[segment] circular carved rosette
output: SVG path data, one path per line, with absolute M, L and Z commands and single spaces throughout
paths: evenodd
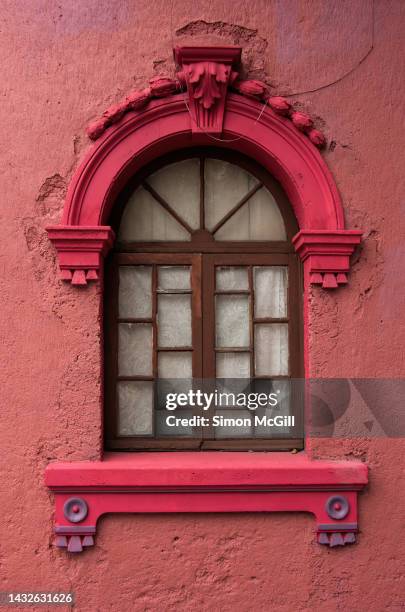
M 332 519 L 339 520 L 344 519 L 347 515 L 349 511 L 350 507 L 347 498 L 341 495 L 332 496 L 327 500 L 325 509 L 327 513 Z
M 73 523 L 77 523 L 83 521 L 86 517 L 88 513 L 88 506 L 86 502 L 81 498 L 70 498 L 65 502 L 64 507 L 64 515 L 69 521 Z

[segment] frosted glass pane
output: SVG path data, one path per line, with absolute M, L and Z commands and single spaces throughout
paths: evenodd
M 174 347 L 191 346 L 192 339 L 191 328 L 191 302 L 190 295 L 160 294 L 158 297 L 158 339 L 159 347 Z
M 281 240 L 286 240 L 286 234 L 283 219 L 273 196 L 267 189 L 263 187 L 234 215 L 215 233 L 216 240 Z
M 217 378 L 250 378 L 250 353 L 217 353 L 216 358 L 216 374 Z
M 190 289 L 190 266 L 160 266 L 158 270 L 158 289 L 165 290 L 185 290 Z
M 152 326 L 148 324 L 135 324 L 119 323 L 118 351 L 118 374 L 121 376 L 133 376 L 144 375 L 148 376 L 152 375 Z
M 261 324 L 255 325 L 255 372 L 257 376 L 288 375 L 288 324 L 276 324 Z
M 216 411 L 216 415 L 221 417 L 224 419 L 234 419 L 234 421 L 225 421 L 223 425 L 215 426 L 215 438 L 219 439 L 232 438 L 251 437 L 252 428 L 251 424 L 255 414 L 247 410 L 227 410 L 220 410 Z
M 190 235 L 143 187 L 139 187 L 131 196 L 126 205 L 122 218 L 119 230 L 118 237 L 119 241 L 159 241 L 157 240 L 171 241 L 175 240 L 184 241 L 190 240 Z
M 255 317 L 259 318 L 264 317 L 273 317 L 275 318 L 287 316 L 287 299 L 288 277 L 288 268 L 275 266 L 269 267 L 254 267 L 255 312 Z
M 161 169 L 147 179 L 147 181 L 166 201 L 179 215 L 183 219 L 194 229 L 199 228 L 200 216 L 199 210 L 200 202 L 200 174 L 199 159 L 189 159 L 183 161 L 171 164 Z
M 123 266 L 119 268 L 119 316 L 122 318 L 147 318 L 151 317 L 152 311 L 152 266 Z
M 216 298 L 216 347 L 249 347 L 249 305 L 248 296 L 226 295 L 218 295 Z
M 183 379 L 192 378 L 192 352 L 175 352 L 159 352 L 158 363 L 158 372 L 159 378 L 174 379 Z
M 153 383 L 145 381 L 135 382 L 119 382 L 117 386 L 118 402 L 119 413 L 118 414 L 118 433 L 123 436 L 138 435 L 151 435 L 153 431 Z
M 246 267 L 226 266 L 228 267 L 216 267 L 216 289 L 222 291 L 235 290 L 246 290 L 249 288 L 248 279 L 248 272 Z
M 242 199 L 258 182 L 258 180 L 240 167 L 221 160 L 211 159 L 205 159 L 205 222 L 206 228 L 210 230 Z

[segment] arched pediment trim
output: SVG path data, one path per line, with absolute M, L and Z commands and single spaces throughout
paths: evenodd
M 114 235 L 108 223 L 117 196 L 134 173 L 155 158 L 182 148 L 211 145 L 214 137 L 217 146 L 235 149 L 255 159 L 279 181 L 288 195 L 300 228 L 293 241 L 312 282 L 330 289 L 346 283 L 350 256 L 361 238 L 361 231 L 346 229 L 342 203 L 332 176 L 319 150 L 308 136 L 309 130 L 291 119 L 295 113 L 276 112 L 268 103 L 264 108 L 257 94 L 259 86 L 255 80 L 236 85 L 234 67 L 239 54 L 232 48 L 185 49 L 176 51 L 177 62 L 183 62 L 180 81 L 186 84 L 186 91 L 177 93 L 162 79 L 153 81 L 159 92 L 140 110 L 129 109 L 109 126 L 105 126 L 73 177 L 68 192 L 61 225 L 48 227 L 48 233 L 58 252 L 63 279 L 80 286 L 98 278 L 104 256 L 113 243 Z M 244 94 L 234 92 L 239 87 Z M 233 81 L 233 91 L 228 90 Z

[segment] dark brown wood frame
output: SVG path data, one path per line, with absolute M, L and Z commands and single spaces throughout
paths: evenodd
M 292 248 L 291 239 L 298 229 L 286 196 L 279 184 L 260 167 L 248 158 L 220 149 L 204 149 L 180 151 L 175 155 L 157 160 L 137 175 L 118 200 L 114 215 L 113 224 L 118 228 L 125 205 L 132 191 L 142 184 L 167 211 L 191 233 L 191 241 L 173 242 L 117 243 L 106 264 L 105 315 L 105 441 L 107 450 L 142 450 L 290 450 L 303 448 L 303 439 L 260 438 L 220 439 L 206 439 L 207 433 L 196 438 L 162 438 L 118 437 L 116 430 L 117 417 L 116 394 L 118 344 L 117 340 L 118 302 L 118 265 L 146 264 L 154 266 L 161 264 L 192 265 L 193 325 L 193 377 L 198 378 L 215 378 L 214 317 L 215 282 L 214 277 L 214 265 L 247 265 L 249 270 L 250 286 L 252 282 L 252 265 L 287 265 L 289 270 L 288 316 L 284 319 L 274 319 L 260 322 L 289 322 L 289 376 L 284 378 L 299 378 L 303 376 L 302 357 L 301 274 L 300 263 Z M 211 233 L 204 229 L 204 165 L 200 163 L 200 219 L 201 229 L 193 231 L 153 189 L 147 182 L 147 177 L 161 167 L 191 157 L 222 159 L 239 165 L 258 178 L 260 182 L 230 212 L 235 213 L 262 185 L 271 191 L 280 209 L 286 227 L 287 241 L 279 242 L 216 242 Z M 213 230 L 217 230 L 231 217 L 229 212 Z M 155 327 L 156 301 L 155 297 L 151 322 Z M 154 349 L 153 376 L 157 374 L 156 353 Z M 154 289 L 156 289 L 156 272 L 153 273 Z M 149 377 L 140 377 L 143 381 Z

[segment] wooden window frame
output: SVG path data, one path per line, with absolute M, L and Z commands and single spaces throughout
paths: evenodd
M 242 155 L 210 147 L 203 149 L 190 149 L 156 160 L 136 176 L 119 199 L 113 224 L 118 229 L 125 206 L 130 196 L 138 186 L 143 185 L 174 218 L 178 217 L 167 202 L 148 184 L 147 177 L 162 167 L 175 162 L 196 157 L 200 159 L 200 228 L 193 231 L 183 220 L 177 219 L 191 234 L 191 241 L 118 242 L 106 263 L 105 320 L 105 445 L 107 450 L 281 450 L 302 449 L 304 441 L 300 438 L 272 438 L 207 439 L 203 436 L 186 438 L 119 437 L 117 433 L 117 403 L 116 384 L 119 379 L 117 372 L 118 338 L 118 265 L 152 265 L 154 270 L 157 265 L 192 265 L 193 325 L 193 377 L 215 378 L 215 361 L 214 332 L 215 324 L 214 301 L 216 293 L 214 275 L 215 265 L 247 265 L 251 278 L 253 266 L 262 265 L 271 266 L 283 265 L 289 267 L 288 316 L 283 321 L 289 324 L 289 375 L 269 378 L 299 378 L 303 376 L 301 295 L 302 291 L 300 262 L 292 247 L 291 239 L 298 229 L 286 196 L 278 183 L 257 164 Z M 276 201 L 285 223 L 287 241 L 215 241 L 210 233 L 204 227 L 204 162 L 205 158 L 215 158 L 235 164 L 251 173 L 260 182 L 246 194 L 250 197 L 263 186 L 271 192 Z M 154 329 L 153 377 L 124 377 L 120 380 L 152 380 L 157 377 L 156 348 L 156 304 L 154 299 L 153 316 L 150 321 Z M 232 208 L 231 213 L 236 213 L 247 200 L 246 195 Z M 213 232 L 218 229 L 232 216 L 228 213 L 215 227 Z M 134 323 L 146 322 L 146 320 L 130 320 Z M 253 300 L 250 305 L 252 318 Z M 156 296 L 156 280 L 153 289 Z M 201 319 L 200 310 L 205 314 Z

